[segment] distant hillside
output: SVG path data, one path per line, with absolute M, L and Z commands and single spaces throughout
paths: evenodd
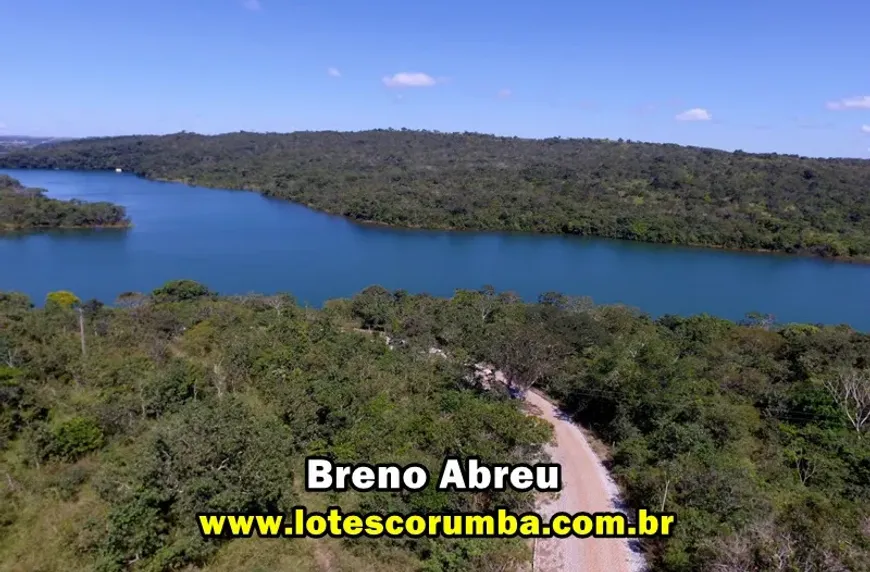
M 64 201 L 45 197 L 42 189 L 25 188 L 20 182 L 6 175 L 0 174 L 0 232 L 6 231 L 63 228 L 125 227 L 130 226 L 130 221 L 126 214 L 125 208 L 108 202 L 99 202 L 89 203 L 77 200 Z
M 20 136 L 12 135 L 0 135 L 0 154 L 13 151 L 19 151 L 23 149 L 27 149 L 50 143 L 60 142 L 70 140 L 67 138 L 41 137 Z
M 163 136 L 137 136 L 76 140 L 0 156 L 0 167 L 87 169 L 123 168 L 153 179 L 177 180 L 205 186 L 255 190 L 356 219 L 407 227 L 527 231 L 607 237 L 650 242 L 860 258 L 870 257 L 870 160 L 817 159 L 775 154 L 752 154 L 673 145 L 585 139 L 532 140 L 465 133 L 380 130 L 364 132 L 306 132 L 287 134 L 235 133 L 213 136 L 185 133 Z

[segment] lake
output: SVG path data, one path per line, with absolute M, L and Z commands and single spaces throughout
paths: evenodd
M 870 266 L 779 255 L 752 254 L 562 236 L 400 230 L 359 224 L 249 192 L 207 189 L 145 180 L 130 175 L 104 172 L 1 170 L 28 186 L 45 188 L 55 198 L 111 201 L 126 206 L 135 226 L 127 231 L 64 231 L 18 235 L 0 235 L 0 289 L 24 292 L 39 304 L 51 290 L 69 289 L 83 299 L 97 298 L 109 304 L 123 291 L 150 291 L 170 279 L 191 278 L 225 294 L 290 292 L 301 302 L 317 306 L 327 299 L 348 296 L 371 284 L 447 296 L 458 288 L 476 289 L 490 283 L 499 290 L 512 290 L 530 300 L 547 291 L 589 296 L 599 303 L 625 303 L 654 315 L 707 313 L 738 320 L 753 310 L 772 314 L 781 322 L 845 323 L 870 331 Z

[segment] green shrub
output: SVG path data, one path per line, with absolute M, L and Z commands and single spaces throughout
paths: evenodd
M 21 404 L 23 391 L 17 379 L 20 373 L 18 370 L 4 366 L 0 366 L 0 450 L 4 449 L 6 445 L 13 437 L 19 428 L 21 421 Z
M 74 499 L 81 487 L 87 480 L 89 476 L 89 472 L 87 468 L 80 465 L 72 465 L 70 466 L 65 466 L 48 481 L 49 488 L 53 489 L 58 495 L 61 500 L 66 501 Z
M 208 287 L 195 281 L 186 279 L 170 281 L 152 292 L 152 296 L 161 302 L 180 301 L 190 300 L 213 295 Z
M 104 443 L 104 435 L 102 430 L 96 422 L 90 419 L 81 417 L 75 417 L 56 426 L 52 432 L 53 441 L 51 445 L 51 455 L 65 461 L 73 461 L 92 451 L 100 449 Z

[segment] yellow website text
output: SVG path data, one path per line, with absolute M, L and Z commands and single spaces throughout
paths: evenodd
M 561 538 L 574 537 L 627 538 L 669 536 L 677 520 L 674 513 L 655 513 L 640 509 L 635 522 L 622 513 L 557 513 L 548 521 L 537 513 L 517 514 L 504 509 L 483 513 L 415 514 L 343 513 L 339 507 L 329 507 L 325 513 L 308 512 L 304 507 L 296 507 L 288 514 L 198 514 L 197 519 L 201 534 L 207 538 L 246 538 L 256 535 L 263 538 L 317 538 L 325 536 L 353 538 L 407 537 L 494 538 Z

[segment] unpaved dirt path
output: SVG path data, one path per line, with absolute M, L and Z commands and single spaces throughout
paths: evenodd
M 617 512 L 618 490 L 600 461 L 591 448 L 582 430 L 548 400 L 536 391 L 529 391 L 525 397 L 531 413 L 553 424 L 557 444 L 549 449 L 554 462 L 561 464 L 563 488 L 558 498 L 543 505 L 539 510 L 548 518 L 557 512 Z M 643 559 L 632 552 L 626 539 L 576 538 L 538 540 L 535 549 L 535 570 L 543 572 L 638 572 L 643 570 Z

